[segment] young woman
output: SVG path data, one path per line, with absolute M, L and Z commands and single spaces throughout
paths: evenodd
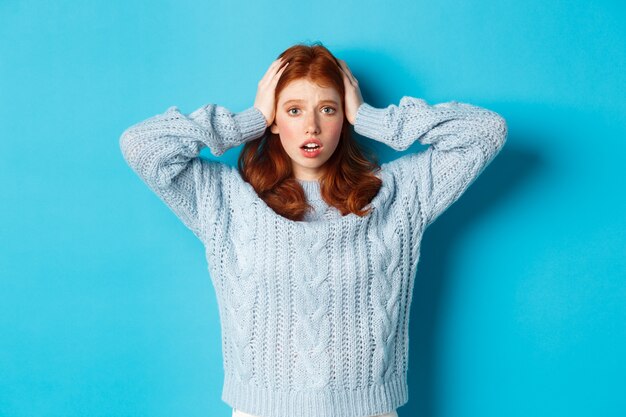
M 216 104 L 207 104 L 187 115 L 175 107 L 126 129 L 119 141 L 126 162 L 204 244 L 210 275 L 216 292 L 221 320 L 224 379 L 222 399 L 233 408 L 233 416 L 278 417 L 337 417 L 396 416 L 396 409 L 408 401 L 408 318 L 423 233 L 464 192 L 503 147 L 507 136 L 507 122 L 494 111 L 454 101 L 432 105 L 421 99 L 404 96 L 397 105 L 376 109 L 363 101 L 357 81 L 346 64 L 320 44 L 293 46 L 282 53 L 260 80 L 254 105 L 238 114 Z M 370 160 L 350 134 L 350 124 L 359 134 L 403 151 L 417 140 L 430 147 L 380 165 Z M 243 143 L 237 168 L 199 157 L 200 150 L 207 146 L 215 156 Z

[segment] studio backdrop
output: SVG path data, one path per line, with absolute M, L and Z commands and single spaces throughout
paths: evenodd
M 409 402 L 398 410 L 400 417 L 534 417 L 623 416 L 625 412 L 626 284 L 626 12 L 618 1 L 352 1 L 307 3 L 282 1 L 229 2 L 225 1 L 1 1 L 0 10 L 0 417 L 230 416 L 231 408 L 221 400 L 223 373 L 218 306 L 202 244 L 125 164 L 118 141 L 125 128 L 176 105 L 185 114 L 211 102 L 239 112 L 253 105 L 258 81 L 278 54 L 292 44 L 320 42 L 351 66 L 367 103 L 379 108 L 398 103 L 403 95 L 422 98 L 431 104 L 454 100 L 492 109 L 507 120 L 509 132 L 503 151 L 468 190 L 424 235 L 410 314 Z M 426 149 L 418 145 L 400 153 L 367 138 L 356 138 L 385 162 Z M 216 157 L 205 148 L 201 156 L 235 166 L 241 146 Z

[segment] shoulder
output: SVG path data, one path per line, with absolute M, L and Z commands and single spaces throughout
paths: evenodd
M 404 218 L 409 221 L 414 225 L 423 223 L 423 204 L 420 191 L 429 185 L 425 183 L 426 177 L 420 174 L 420 170 L 421 160 L 430 156 L 428 150 L 415 153 L 407 153 L 391 161 L 381 164 L 381 172 L 380 176 L 383 181 L 383 185 L 380 192 L 385 196 L 380 199 L 384 202 L 383 207 L 388 207 L 387 211 L 391 211 L 394 217 Z
M 377 195 L 372 200 L 371 204 L 381 213 L 386 214 L 397 206 L 402 190 L 401 183 L 401 179 L 398 172 L 398 168 L 394 161 L 384 163 L 380 164 L 380 168 L 375 175 L 382 180 L 382 184 Z
M 219 189 L 221 205 L 220 210 L 226 211 L 235 218 L 245 216 L 247 214 L 251 215 L 256 213 L 256 210 L 251 210 L 258 205 L 260 198 L 253 186 L 242 177 L 237 167 L 220 162 L 216 169 L 219 180 L 215 183 Z
M 203 158 L 199 158 L 202 165 L 202 182 L 204 185 L 202 191 L 202 205 L 204 209 L 204 214 L 213 221 L 217 221 L 219 218 L 224 219 L 224 214 L 228 215 L 237 206 L 243 207 L 248 206 L 253 202 L 252 193 L 256 194 L 249 183 L 244 181 L 237 168 L 223 162 L 215 160 Z

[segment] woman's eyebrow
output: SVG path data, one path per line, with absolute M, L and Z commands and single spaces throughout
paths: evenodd
M 283 103 L 283 105 L 287 105 L 293 103 L 300 103 L 304 101 L 305 100 L 297 99 L 292 99 Z M 318 103 L 322 104 L 323 103 L 329 103 L 337 105 L 339 104 L 334 100 L 328 99 L 325 100 L 322 100 Z

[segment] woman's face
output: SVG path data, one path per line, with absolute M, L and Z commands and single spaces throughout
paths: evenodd
M 333 88 L 325 88 L 304 79 L 299 79 L 288 84 L 281 92 L 277 102 L 275 118 L 271 128 L 271 132 L 279 135 L 283 147 L 292 160 L 292 168 L 295 177 L 304 180 L 315 180 L 320 178 L 326 169 L 324 165 L 334 152 L 340 140 L 344 117 L 340 94 Z M 316 144 L 320 146 L 318 149 L 308 150 L 303 149 L 303 145 L 311 139 L 316 139 Z

